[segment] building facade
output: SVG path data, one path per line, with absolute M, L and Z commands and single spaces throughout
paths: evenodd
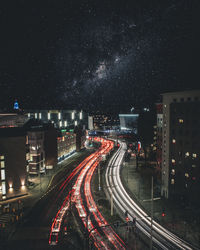
M 30 152 L 30 156 L 28 172 L 30 174 L 38 174 L 46 172 L 45 171 L 45 159 L 44 140 L 44 130 L 43 132 L 42 128 L 32 128 L 32 129 L 28 131 L 27 136 L 28 134 L 28 141 Z
M 0 128 L 0 166 L 1 170 L 0 189 L 0 200 L 7 199 L 27 193 L 27 189 L 26 186 L 27 182 L 27 178 L 28 154 L 27 139 L 25 131 L 21 128 Z
M 162 139 L 162 183 L 161 194 L 165 197 L 181 197 L 192 202 L 198 200 L 197 195 L 200 188 L 200 90 L 194 91 L 176 92 L 163 94 L 163 116 Z
M 88 121 L 88 114 L 82 111 L 70 110 L 26 110 L 27 116 L 29 118 L 33 118 L 42 120 L 42 122 L 47 123 L 51 122 L 52 123 L 53 123 L 56 128 L 66 128 L 72 126 L 83 125 L 87 127 Z
M 62 130 L 61 130 L 58 137 L 57 136 L 58 153 L 58 161 L 64 160 L 64 159 L 72 153 L 76 151 L 76 134 L 75 134 L 72 132 L 68 131 L 64 129 Z

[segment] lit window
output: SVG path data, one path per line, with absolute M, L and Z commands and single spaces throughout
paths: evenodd
M 73 121 L 75 117 L 75 113 L 73 112 L 72 112 L 72 119 Z
M 172 139 L 172 143 L 175 144 L 176 142 L 176 140 L 174 139 Z
M 61 113 L 59 111 L 58 116 L 59 121 L 61 118 Z
M 59 124 L 60 127 L 62 127 L 62 121 L 60 121 Z
M 37 119 L 37 113 L 35 113 L 35 119 Z
M 5 162 L 3 161 L 0 162 L 0 167 L 3 168 L 5 167 Z
M 80 121 L 83 117 L 82 112 L 80 112 Z
M 4 195 L 6 195 L 6 185 L 4 180 L 2 183 L 2 195 L 6 196 Z M 3 198 L 5 199 L 6 197 Z
M 75 121 L 75 126 L 77 126 L 77 121 Z
M 171 179 L 171 184 L 173 185 L 175 181 L 173 180 L 175 179 Z
M 197 166 L 193 164 L 192 167 L 195 168 Z
M 67 121 L 64 121 L 64 126 L 67 127 Z
M 179 119 L 179 123 L 183 123 L 183 119 Z
M 28 113 L 28 118 L 30 118 L 30 113 Z
M 36 147 L 34 146 L 31 147 L 32 150 L 36 150 Z
M 196 152 L 195 154 L 194 152 L 192 155 L 193 158 L 196 158 L 197 156 Z
M 185 173 L 185 177 L 189 178 L 189 174 L 187 173 Z
M 0 157 L 1 160 L 4 160 L 4 156 L 2 154 Z
M 187 157 L 190 155 L 189 152 L 186 152 L 185 155 Z
M 39 113 L 39 119 L 43 118 L 42 117 L 41 113 Z
M 174 175 L 175 175 L 175 169 L 172 169 L 171 174 Z
M 51 118 L 51 116 L 49 112 L 48 113 L 48 120 L 52 119 Z
M 5 180 L 5 169 L 1 169 L 1 180 Z
M 175 163 L 175 159 L 172 159 L 172 163 Z

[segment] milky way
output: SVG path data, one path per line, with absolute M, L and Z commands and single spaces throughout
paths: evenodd
M 7 3 L 3 3 L 0 14 L 2 29 L 0 68 L 0 108 L 7 107 L 12 103 L 13 99 L 18 98 L 23 107 L 64 107 L 74 107 L 89 110 L 103 110 L 115 112 L 128 111 L 134 106 L 139 107 L 151 105 L 158 100 L 160 93 L 164 91 L 177 90 L 197 87 L 197 69 L 194 58 L 198 58 L 196 49 L 199 41 L 197 37 L 198 30 L 198 1 L 168 1 L 164 3 L 157 1 L 120 1 L 65 1 L 43 1 L 43 3 L 34 1 L 27 1 L 20 0 L 18 5 L 10 7 Z

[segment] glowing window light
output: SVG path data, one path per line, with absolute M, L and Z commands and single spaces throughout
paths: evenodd
M 185 177 L 189 178 L 189 174 L 187 173 L 185 173 Z
M 43 118 L 42 117 L 42 114 L 40 112 L 39 114 L 39 119 Z
M 78 121 L 75 121 L 75 125 L 76 127 L 78 123 L 76 122 Z
M 32 114 L 28 113 L 28 117 L 29 119 L 31 115 Z
M 5 180 L 5 169 L 1 169 L 1 180 Z
M 64 126 L 67 127 L 67 121 L 64 121 Z
M 175 159 L 172 159 L 172 163 L 175 163 Z
M 172 139 L 172 143 L 175 144 L 176 142 L 176 140 L 174 139 Z
M 174 175 L 175 175 L 175 169 L 172 169 L 171 174 Z
M 192 155 L 193 158 L 196 158 L 197 156 L 196 152 L 195 154 L 194 152 Z
M 72 112 L 72 119 L 73 121 L 75 117 L 75 113 L 73 112 Z
M 37 113 L 35 113 L 35 119 L 37 119 Z
M 59 124 L 60 127 L 62 127 L 62 121 L 60 121 Z
M 190 155 L 189 152 L 186 152 L 185 155 L 187 157 Z
M 2 182 L 2 195 L 6 195 L 6 186 L 5 182 L 6 181 Z M 5 196 L 5 198 L 6 198 L 6 197 Z
M 5 167 L 5 162 L 3 161 L 0 162 L 0 167 L 3 168 Z
M 59 111 L 58 116 L 59 121 L 61 118 L 61 113 Z
M 174 179 L 171 179 L 171 184 L 173 185 L 175 183 Z
M 48 120 L 52 119 L 51 118 L 51 115 L 48 111 Z
M 183 123 L 184 122 L 183 119 L 179 119 L 179 123 Z
M 82 111 L 81 110 L 80 115 L 80 121 L 83 117 Z

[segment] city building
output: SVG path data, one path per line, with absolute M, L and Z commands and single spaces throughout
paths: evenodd
M 123 130 L 132 130 L 136 135 L 138 131 L 138 120 L 139 114 L 119 114 L 120 124 L 120 129 Z
M 156 106 L 157 115 L 156 119 L 157 117 L 156 130 L 156 140 L 155 144 L 156 148 L 156 158 L 158 166 L 161 168 L 162 158 L 162 135 L 163 119 L 163 107 L 162 103 L 157 103 Z
M 86 127 L 87 127 L 88 123 L 88 114 L 82 111 L 70 110 L 26 110 L 27 116 L 29 118 L 33 118 L 42 120 L 43 123 L 49 123 L 49 122 L 53 123 L 56 128 L 61 128 L 59 129 L 66 128 L 72 126 L 74 127 L 81 124 L 82 125 Z
M 162 95 L 163 99 L 162 144 L 162 183 L 161 194 L 165 197 L 178 197 L 186 200 L 190 202 L 196 202 L 199 200 L 198 193 L 200 189 L 200 89 L 195 91 L 190 91 L 167 93 Z
M 0 128 L 13 127 L 22 127 L 28 119 L 26 115 L 18 113 L 0 113 Z
M 38 126 L 39 127 L 33 127 L 29 130 L 27 134 L 28 136 L 28 142 L 30 150 L 30 157 L 28 171 L 29 174 L 37 174 L 37 175 L 45 172 L 45 159 L 44 140 L 44 132 L 42 127 Z
M 27 176 L 28 158 L 29 154 L 27 144 L 27 137 L 24 128 L 0 128 L 0 166 L 1 170 L 0 189 L 0 200 L 5 200 L 17 196 L 23 195 L 27 193 L 27 187 L 26 189 L 27 181 Z
M 76 134 L 72 131 L 74 130 L 68 131 L 65 129 L 64 129 L 60 131 L 58 137 L 57 137 L 58 155 L 58 161 L 64 160 L 67 157 L 71 154 L 76 151 Z
M 111 129 L 117 127 L 119 127 L 119 120 L 117 116 L 118 115 L 109 114 L 105 114 L 98 113 L 94 114 L 90 114 L 88 117 L 88 126 L 89 130 L 102 130 Z

